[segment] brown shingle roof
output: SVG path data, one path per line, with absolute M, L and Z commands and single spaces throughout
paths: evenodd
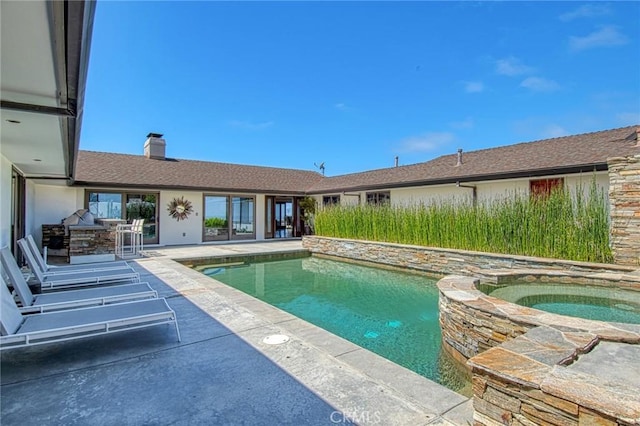
M 77 185 L 165 188 L 181 188 L 185 189 L 251 192 L 271 192 L 301 194 L 316 181 L 323 178 L 319 173 L 309 171 L 235 164 L 176 159 L 156 160 L 143 156 L 87 151 L 79 151 L 75 181 Z
M 552 174 L 606 169 L 606 158 L 640 154 L 640 147 L 637 141 L 638 125 L 622 128 L 524 143 L 463 153 L 463 164 L 457 167 L 457 154 L 446 155 L 427 162 L 404 166 L 369 171 L 332 177 L 324 177 L 312 171 L 176 159 L 154 160 L 142 156 L 86 151 L 79 151 L 75 180 L 77 185 L 189 189 L 209 191 L 225 191 L 302 194 L 307 193 L 325 193 L 405 186 L 423 185 L 461 181 L 485 180 L 521 176 L 536 176 Z
M 422 163 L 325 178 L 316 182 L 307 192 L 314 193 L 325 193 L 352 190 L 358 190 L 454 182 L 458 180 L 464 181 L 494 179 L 501 177 L 532 176 L 583 170 L 606 169 L 606 160 L 610 157 L 633 155 L 640 154 L 640 147 L 636 142 L 638 125 L 622 128 L 524 143 L 463 153 L 462 158 L 463 164 L 457 168 L 457 154 L 447 155 Z

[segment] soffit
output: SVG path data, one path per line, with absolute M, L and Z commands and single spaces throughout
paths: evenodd
M 57 82 L 55 56 L 51 24 L 51 9 L 45 1 L 1 1 L 0 6 L 0 37 L 1 43 L 0 78 L 1 100 L 48 107 L 67 107 L 60 104 L 59 97 L 60 90 Z M 1 112 L 0 131 L 0 153 L 18 168 L 27 176 L 58 177 L 67 177 L 67 165 L 63 119 L 59 116 L 11 110 L 2 108 Z M 18 121 L 20 123 L 13 123 L 6 120 Z M 33 159 L 43 160 L 38 162 Z

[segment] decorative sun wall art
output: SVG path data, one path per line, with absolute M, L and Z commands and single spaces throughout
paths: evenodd
M 176 197 L 167 205 L 167 209 L 170 217 L 174 218 L 178 221 L 187 219 L 193 210 L 192 203 L 182 197 L 178 198 Z

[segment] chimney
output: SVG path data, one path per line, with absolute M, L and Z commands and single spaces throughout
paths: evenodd
M 165 151 L 166 143 L 164 139 L 162 138 L 163 134 L 155 133 L 150 133 L 147 135 L 147 139 L 144 144 L 144 153 L 145 157 L 152 159 L 165 159 Z
M 399 163 L 399 156 L 395 156 L 395 167 L 398 167 Z
M 462 165 L 463 163 L 462 159 L 462 155 L 463 149 L 459 148 L 457 152 L 457 162 L 456 167 L 458 167 Z

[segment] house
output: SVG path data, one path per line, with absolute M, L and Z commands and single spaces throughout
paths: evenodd
M 16 240 L 29 233 L 40 239 L 42 224 L 56 224 L 78 209 L 89 209 L 96 217 L 128 219 L 145 217 L 144 244 L 172 245 L 224 241 L 300 237 L 304 225 L 299 202 L 304 196 L 314 196 L 320 204 L 391 203 L 395 205 L 446 199 L 484 201 L 513 192 L 544 192 L 560 185 L 570 188 L 585 187 L 594 179 L 604 191 L 611 192 L 615 184 L 631 195 L 634 183 L 621 184 L 611 176 L 610 158 L 640 158 L 639 125 L 468 152 L 460 151 L 422 163 L 330 177 L 309 171 L 170 158 L 165 155 L 167 142 L 160 133 L 149 133 L 141 148 L 141 156 L 79 150 L 79 133 L 95 3 L 91 2 L 2 2 L 2 108 L 0 170 L 0 245 L 15 245 Z M 617 211 L 628 211 L 629 202 L 638 211 L 640 202 L 627 201 Z M 621 223 L 626 229 L 637 225 L 625 219 Z M 26 51 L 36 52 L 26 60 L 19 55 Z
M 442 156 L 427 162 L 326 178 L 312 171 L 169 158 L 165 156 L 167 142 L 160 134 L 150 133 L 141 148 L 144 154 L 136 155 L 86 151 L 78 151 L 75 178 L 67 185 L 53 185 L 47 181 L 32 184 L 33 207 L 29 218 L 37 227 L 30 232 L 39 234 L 38 225 L 58 222 L 76 209 L 88 208 L 97 218 L 128 218 L 145 217 L 145 244 L 176 245 L 213 241 L 254 240 L 301 236 L 303 227 L 299 204 L 300 199 L 310 194 L 322 203 L 381 203 L 404 204 L 442 199 L 489 200 L 515 192 L 533 192 L 548 191 L 555 186 L 577 187 L 581 184 L 586 191 L 593 179 L 606 194 L 609 188 L 608 158 L 640 154 L 638 142 L 639 127 L 622 128 Z M 170 203 L 189 202 L 190 210 L 179 220 L 169 215 Z

